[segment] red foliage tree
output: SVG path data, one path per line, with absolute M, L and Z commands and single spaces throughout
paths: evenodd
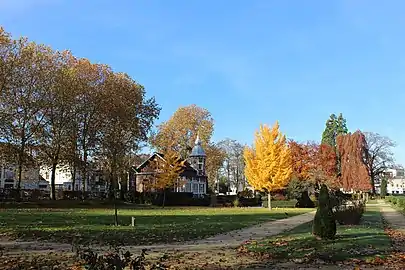
M 364 134 L 360 131 L 356 131 L 355 133 L 351 134 L 341 135 L 337 137 L 337 147 L 341 160 L 341 173 L 340 178 L 342 186 L 345 191 L 368 191 L 372 188 L 366 165 L 363 158 L 367 149 L 367 145 Z
M 337 157 L 334 147 L 324 144 L 319 145 L 319 144 L 308 142 L 304 144 L 301 144 L 291 140 L 289 144 L 292 155 L 293 176 L 298 179 L 315 185 L 326 184 L 330 189 L 335 189 L 340 187 L 339 179 L 337 177 Z
M 301 144 L 294 141 L 290 141 L 289 144 L 292 160 L 293 177 L 299 180 L 304 180 L 304 181 L 312 179 L 312 172 L 314 168 L 313 155 L 313 149 L 309 143 L 305 144 Z
M 326 144 L 318 145 L 316 156 L 316 170 L 315 170 L 317 182 L 319 184 L 325 184 L 331 189 L 338 189 L 341 185 L 337 176 L 337 156 L 334 147 Z

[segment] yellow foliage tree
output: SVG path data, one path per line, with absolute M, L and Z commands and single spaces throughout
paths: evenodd
M 182 185 L 179 178 L 180 174 L 184 171 L 185 165 L 185 160 L 182 160 L 180 156 L 174 151 L 169 148 L 163 153 L 164 160 L 160 159 L 157 156 L 154 162 L 155 168 L 154 168 L 156 173 L 155 175 L 154 188 L 158 189 L 163 190 L 163 208 L 165 204 L 166 189 L 173 187 L 177 184 L 178 185 Z
M 247 147 L 244 149 L 245 171 L 245 175 L 250 185 L 255 189 L 267 192 L 268 196 L 268 206 L 271 210 L 271 192 L 285 188 L 289 181 L 292 174 L 291 157 L 291 153 L 284 135 L 279 130 L 279 125 L 277 121 L 271 129 L 266 125 L 261 125 L 260 130 L 256 132 L 253 147 Z

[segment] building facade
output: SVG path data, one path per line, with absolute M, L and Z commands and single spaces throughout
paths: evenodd
M 387 193 L 390 194 L 405 194 L 405 171 L 403 167 L 397 166 L 398 167 L 388 169 L 384 171 L 383 176 L 387 178 Z
M 206 155 L 200 140 L 198 135 L 190 155 L 185 162 L 183 171 L 180 175 L 176 185 L 172 189 L 173 192 L 188 192 L 192 193 L 196 196 L 199 196 L 207 194 L 207 178 L 205 169 Z M 165 162 L 164 154 L 154 153 L 140 165 L 134 168 L 135 175 L 134 184 L 134 189 L 139 192 L 152 192 L 156 191 L 153 187 L 153 183 L 157 172 L 155 170 L 151 164 L 158 159 Z

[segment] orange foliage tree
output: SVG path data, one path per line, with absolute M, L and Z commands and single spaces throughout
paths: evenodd
M 370 178 L 367 169 L 366 165 L 363 158 L 367 149 L 367 145 L 364 134 L 360 131 L 356 131 L 356 132 L 352 134 L 350 133 L 346 135 L 341 135 L 337 137 L 337 146 L 341 160 L 341 173 L 340 177 L 343 189 L 346 191 L 368 191 L 372 188 L 370 182 Z
M 330 189 L 337 189 L 341 186 L 337 173 L 337 155 L 334 147 L 326 144 L 322 144 L 318 146 L 316 159 L 316 163 L 315 178 L 318 185 L 325 184 Z
M 330 188 L 336 188 L 340 185 L 337 179 L 337 167 L 336 163 L 337 157 L 333 147 L 325 144 L 318 144 L 309 142 L 300 144 L 294 141 L 290 141 L 289 145 L 292 157 L 293 178 L 294 178 L 300 181 L 304 181 L 310 184 L 316 185 L 325 184 Z

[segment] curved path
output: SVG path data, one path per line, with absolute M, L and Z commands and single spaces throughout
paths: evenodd
M 221 248 L 237 247 L 245 241 L 254 240 L 258 240 L 270 236 L 276 235 L 288 230 L 290 230 L 304 223 L 311 221 L 314 217 L 315 211 L 279 220 L 271 221 L 254 226 L 210 237 L 205 239 L 172 244 L 162 244 L 143 246 L 122 246 L 123 249 L 135 252 L 144 249 L 155 251 L 182 250 L 190 251 L 191 250 L 209 250 Z M 73 252 L 72 245 L 68 244 L 36 242 L 3 241 L 5 242 L 0 242 L 0 251 L 10 254 L 12 253 L 17 254 L 28 252 L 32 253 L 57 252 Z M 108 248 L 96 245 L 91 247 L 92 249 L 102 251 Z

